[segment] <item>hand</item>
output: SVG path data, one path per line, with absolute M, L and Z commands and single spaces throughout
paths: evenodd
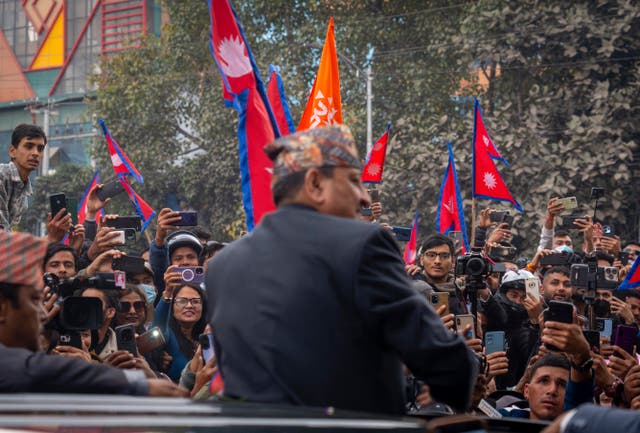
M 156 374 L 153 371 L 146 360 L 142 355 L 137 355 L 139 356 L 134 357 L 135 365 L 134 369 L 137 369 L 142 370 L 147 378 L 153 379 L 157 378 Z
M 594 361 L 593 365 L 595 377 L 596 384 L 603 388 L 604 388 L 614 382 L 615 377 L 608 369 L 604 358 L 600 355 L 592 353 L 592 357 Z
M 584 240 L 583 245 L 583 251 L 587 252 L 591 252 L 594 248 L 593 243 L 593 239 L 594 225 L 592 221 L 591 216 L 585 214 L 584 218 L 578 219 L 574 221 L 574 225 L 575 225 L 579 228 L 578 230 L 583 233 Z
M 499 352 L 495 352 L 489 355 L 488 354 L 486 358 L 489 368 L 488 375 L 490 379 L 496 376 L 508 373 L 509 366 L 509 362 L 505 351 L 501 351 Z
M 425 384 L 426 385 L 422 385 L 418 394 L 416 397 L 416 403 L 419 408 L 428 406 L 434 402 L 433 398 L 431 396 L 429 387 Z
M 126 255 L 126 253 L 115 249 L 111 249 L 100 254 L 86 269 L 86 273 L 87 277 L 94 277 L 100 270 L 104 265 L 109 264 L 109 268 L 111 268 L 111 263 L 114 259 L 119 258 Z
M 61 309 L 60 305 L 55 303 L 58 299 L 58 294 L 52 293 L 50 287 L 45 286 L 43 290 L 42 298 L 43 302 L 43 308 L 46 314 L 46 318 L 44 324 L 49 322 L 58 314 Z
M 558 197 L 554 197 L 549 200 L 547 204 L 546 215 L 546 219 L 553 219 L 556 217 L 565 209 L 563 203 L 558 201 Z
M 392 231 L 393 229 L 394 228 L 390 225 L 386 223 L 379 223 L 380 226 L 387 230 Z
M 113 366 L 114 367 L 122 369 L 136 369 L 136 360 L 133 355 L 129 352 L 124 350 L 117 350 L 109 355 L 104 361 L 104 364 Z
M 213 376 L 217 373 L 218 369 L 216 365 L 216 360 L 214 356 L 205 364 L 197 371 L 196 376 L 195 383 L 192 391 L 192 395 L 194 395 L 204 386 L 210 382 Z
M 88 195 L 86 204 L 87 210 L 86 218 L 91 220 L 95 220 L 97 212 L 105 207 L 107 203 L 109 203 L 111 199 L 109 198 L 103 201 L 98 197 L 97 192 L 103 188 L 104 184 L 98 184 L 93 187 Z
M 465 342 L 468 347 L 475 352 L 482 353 L 482 340 L 478 338 L 472 338 L 468 339 L 465 339 Z M 467 332 L 471 331 L 471 325 L 467 325 L 463 330 L 463 334 L 464 336 Z
M 163 371 L 167 372 L 172 363 L 173 359 L 167 352 L 163 352 L 162 355 L 162 363 L 161 367 Z
M 66 233 L 68 233 L 72 225 L 71 216 L 64 207 L 53 218 L 51 214 L 52 213 L 48 213 L 47 224 L 47 229 L 48 235 L 47 237 L 49 242 L 57 242 L 61 241 Z
M 525 308 L 529 316 L 530 321 L 533 325 L 538 323 L 538 318 L 543 310 L 542 305 L 542 301 L 540 298 L 536 298 L 532 293 L 527 293 L 524 303 Z
M 490 208 L 487 208 L 480 211 L 478 222 L 478 227 L 482 228 L 486 228 L 490 227 L 495 224 L 495 223 L 490 220 L 490 215 L 494 210 Z
M 173 224 L 181 220 L 179 213 L 173 211 L 169 208 L 163 208 L 158 215 L 157 226 L 155 240 L 156 246 L 160 247 L 164 245 L 165 240 L 170 230 L 176 230 L 179 228 Z
M 99 227 L 96 234 L 95 238 L 93 242 L 87 251 L 87 255 L 90 260 L 94 260 L 102 253 L 112 248 L 119 244 L 113 240 L 118 236 L 113 227 Z
M 640 408 L 640 395 L 631 400 L 630 405 L 630 409 L 633 410 L 639 410 Z
M 512 238 L 512 234 L 508 224 L 506 223 L 500 223 L 491 233 L 487 239 L 487 243 L 498 243 L 502 241 L 508 242 Z
M 450 331 L 454 331 L 454 318 L 455 318 L 454 314 L 445 314 L 446 310 L 446 305 L 441 305 L 436 311 L 436 312 L 440 317 L 445 327 L 449 329 Z
M 51 354 L 65 357 L 70 358 L 75 358 L 83 360 L 87 362 L 92 362 L 91 357 L 89 353 L 85 351 L 72 346 L 60 345 L 51 350 Z
M 621 245 L 619 236 L 615 235 L 617 236 L 613 237 L 601 236 L 600 240 L 601 245 L 610 255 L 611 253 L 615 258 L 621 250 Z
M 83 224 L 78 224 L 74 226 L 73 231 L 70 232 L 69 237 L 69 245 L 79 254 L 82 248 L 85 237 L 85 229 Z
M 189 369 L 192 373 L 196 373 L 203 367 L 204 363 L 202 356 L 201 346 L 199 344 L 198 347 L 193 357 L 189 363 Z
M 405 270 L 409 276 L 413 276 L 421 272 L 422 268 L 420 266 L 416 265 L 406 265 L 405 268 Z
M 580 365 L 590 357 L 590 347 L 579 326 L 575 323 L 571 324 L 550 321 L 544 323 L 544 327 L 541 336 L 541 342 L 551 344 L 558 348 L 561 352 L 566 352 L 575 364 Z
M 181 387 L 168 380 L 162 379 L 148 379 L 148 389 L 149 387 L 148 395 L 151 396 L 179 397 L 188 397 L 189 395 L 188 391 L 184 388 Z
M 382 206 L 380 202 L 372 202 L 371 207 L 371 211 L 373 220 L 377 220 L 382 214 Z
M 631 401 L 636 397 L 640 396 L 640 365 L 635 365 L 630 369 L 625 378 L 624 383 L 624 390 L 623 390 L 626 401 Z
M 611 346 L 611 342 L 610 338 L 606 337 L 601 337 L 600 340 L 600 353 L 605 359 L 609 359 L 609 358 L 613 353 L 613 346 Z
M 625 379 L 627 374 L 637 363 L 636 357 L 629 354 L 623 349 L 619 347 L 614 345 L 613 348 L 614 354 L 617 354 L 619 356 L 611 356 L 609 359 L 609 369 L 611 373 L 620 378 Z
M 531 262 L 531 266 L 535 269 L 538 269 L 540 266 L 540 261 L 541 257 L 551 254 L 555 253 L 554 252 L 553 250 L 542 249 L 537 252 Z
M 610 300 L 611 312 L 619 316 L 623 320 L 625 324 L 633 324 L 635 321 L 630 305 L 625 302 L 614 296 Z
M 173 292 L 179 285 L 182 280 L 182 275 L 178 272 L 173 272 L 180 266 L 174 265 L 170 265 L 164 273 L 165 289 L 163 294 L 163 298 L 169 299 L 173 296 Z

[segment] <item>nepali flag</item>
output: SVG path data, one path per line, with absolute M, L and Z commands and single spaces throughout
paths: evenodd
M 509 166 L 508 162 L 502 157 L 488 133 L 485 126 L 480 105 L 476 97 L 474 99 L 474 136 L 486 147 L 487 151 L 491 158 L 502 161 L 505 165 Z
M 362 172 L 361 181 L 371 183 L 381 183 L 387 147 L 389 137 L 390 125 L 388 123 L 386 131 L 373 146 L 367 157 L 365 165 Z
M 98 121 L 101 126 L 105 136 L 114 170 L 118 177 L 129 175 L 133 176 L 136 181 L 140 183 L 144 182 L 143 178 L 116 141 L 111 135 L 103 119 L 98 119 Z
M 100 182 L 99 171 L 96 170 L 89 184 L 85 190 L 81 199 L 78 205 L 77 211 L 78 217 L 78 223 L 81 224 L 86 220 L 87 209 L 87 205 L 88 197 L 90 193 Z M 100 209 L 100 215 L 103 216 L 105 215 L 104 209 Z
M 141 232 L 143 232 L 154 217 L 156 213 L 153 208 L 144 201 L 133 189 L 126 176 L 119 176 L 118 178 L 120 182 L 125 189 L 133 205 L 136 212 L 141 218 L 142 222 Z
M 448 141 L 449 160 L 442 183 L 440 191 L 436 219 L 436 229 L 441 233 L 445 234 L 451 231 L 460 231 L 463 237 L 462 254 L 469 250 L 466 228 L 463 209 L 463 204 L 459 187 L 452 148 L 452 144 Z
M 334 31 L 334 19 L 330 18 L 324 45 L 319 66 L 316 77 L 303 114 L 298 127 L 298 131 L 343 123 L 342 118 L 339 71 L 336 45 Z
M 271 192 L 272 162 L 263 151 L 264 146 L 280 136 L 276 120 L 271 110 L 263 83 L 260 78 L 257 66 L 234 10 L 228 0 L 209 0 L 208 4 L 211 18 L 211 36 L 209 45 L 211 53 L 219 70 L 224 87 L 225 104 L 233 107 L 239 114 L 238 130 L 240 167 L 243 198 L 247 227 L 250 232 L 266 213 L 275 210 Z
M 267 96 L 277 123 L 281 137 L 295 132 L 295 128 L 288 104 L 286 99 L 283 82 L 278 67 L 274 65 L 270 65 L 270 78 L 267 87 Z
M 491 200 L 504 201 L 510 202 L 519 211 L 523 212 L 521 205 L 517 202 L 510 192 L 503 179 L 496 167 L 491 155 L 491 148 L 485 145 L 479 137 L 475 128 L 479 122 L 474 122 L 473 146 L 472 155 L 472 196 Z
M 621 284 L 617 288 L 616 290 L 624 290 L 635 289 L 640 287 L 640 256 L 636 258 L 636 259 L 630 269 L 630 270 Z
M 417 209 L 414 216 L 409 242 L 406 243 L 404 251 L 404 258 L 405 264 L 409 265 L 413 265 L 416 261 L 417 251 L 417 238 L 418 224 L 418 220 L 419 214 Z

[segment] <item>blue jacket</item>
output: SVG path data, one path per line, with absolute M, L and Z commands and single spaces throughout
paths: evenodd
M 172 303 L 161 300 L 157 305 L 152 326 L 156 326 L 160 328 L 165 338 L 165 350 L 173 359 L 166 374 L 174 381 L 179 381 L 181 373 L 185 366 L 190 359 L 180 351 L 177 339 L 173 331 L 169 325 L 169 319 L 172 312 Z

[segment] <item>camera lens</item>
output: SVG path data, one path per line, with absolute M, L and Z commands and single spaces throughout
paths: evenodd
M 196 268 L 195 270 L 196 274 L 199 274 L 197 275 L 203 274 L 204 270 L 203 268 Z
M 192 281 L 195 275 L 192 269 L 184 269 L 182 273 L 182 280 L 187 282 Z
M 473 257 L 468 260 L 467 265 L 467 274 L 473 276 L 482 276 L 485 272 L 485 261 L 481 258 Z

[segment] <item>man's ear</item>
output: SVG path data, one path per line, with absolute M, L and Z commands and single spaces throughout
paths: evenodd
M 528 400 L 529 396 L 529 383 L 525 383 L 523 393 L 526 400 Z
M 17 148 L 10 144 L 9 147 L 9 155 L 11 160 L 13 160 L 15 157 L 15 153 L 17 152 Z
M 111 307 L 109 307 L 106 312 L 105 319 L 111 322 L 114 317 L 115 317 L 116 313 L 116 312 L 115 308 Z
M 306 196 L 315 204 L 322 204 L 324 201 L 324 190 L 325 190 L 323 181 L 324 177 L 320 171 L 316 168 L 309 168 L 305 174 L 303 188 Z

